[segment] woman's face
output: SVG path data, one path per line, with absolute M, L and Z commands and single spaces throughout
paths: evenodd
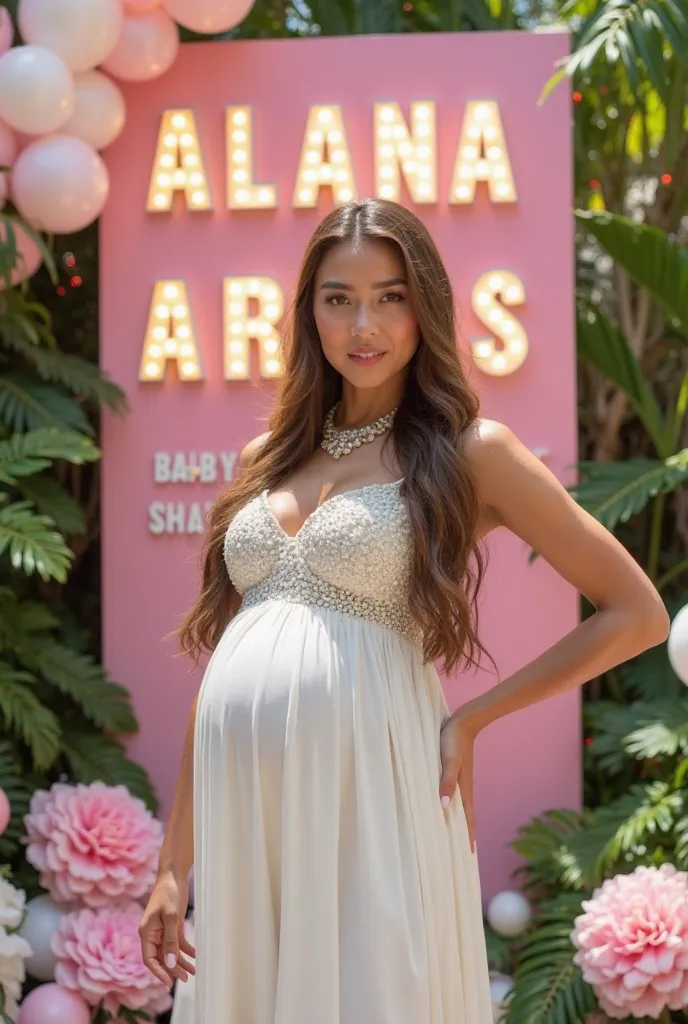
M 314 315 L 324 354 L 329 363 L 355 388 L 374 388 L 386 383 L 406 369 L 419 344 L 419 326 L 411 304 L 403 260 L 395 245 L 384 241 L 362 240 L 354 243 L 344 242 L 335 245 L 325 256 L 316 274 L 314 301 Z

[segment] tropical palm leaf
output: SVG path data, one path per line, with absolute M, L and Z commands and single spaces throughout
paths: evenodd
M 638 725 L 638 706 L 645 708 L 652 706 L 640 701 L 628 707 L 608 701 L 587 702 L 584 710 L 585 720 L 593 735 L 588 749 L 594 758 L 599 769 L 612 775 L 621 771 L 628 758 L 624 745 L 626 738 Z
M 684 331 L 688 333 L 688 251 L 670 238 L 665 231 L 612 213 L 577 210 L 575 215 L 581 226 L 592 235 L 619 266 L 623 267 L 638 284 L 646 288 L 663 304 L 670 314 L 680 320 Z
M 18 501 L 0 508 L 0 556 L 7 551 L 14 568 L 31 576 L 35 571 L 45 580 L 54 579 L 62 583 L 66 581 L 69 567 L 73 558 L 73 553 L 66 545 L 62 536 L 56 532 L 54 523 L 49 517 L 35 513 L 29 501 Z
M 672 491 L 688 479 L 688 448 L 664 460 L 656 460 L 641 458 L 608 463 L 586 461 L 580 464 L 580 480 L 569 489 L 580 505 L 611 531 L 621 522 L 626 522 L 644 509 L 650 500 L 658 494 Z
M 99 450 L 89 438 L 75 432 L 62 430 L 52 427 L 48 427 L 22 434 L 15 434 L 6 440 L 0 441 L 0 483 L 13 484 L 18 477 L 29 476 L 49 466 L 54 459 L 62 459 L 75 464 L 98 460 L 101 456 Z
M 526 888 L 531 889 L 562 886 L 577 887 L 580 881 L 581 873 L 567 847 L 567 839 L 585 825 L 586 814 L 564 809 L 549 810 L 530 821 L 519 829 L 511 847 L 526 861 L 520 872 L 526 877 Z
M 667 449 L 670 440 L 661 408 L 636 357 L 629 347 L 627 340 L 619 325 L 606 316 L 597 305 L 580 296 L 577 302 L 577 333 L 578 351 L 581 357 L 622 390 L 645 426 L 659 454 L 664 457 L 671 454 L 671 448 Z
M 127 404 L 124 393 L 120 387 L 102 375 L 97 366 L 78 356 L 44 348 L 28 339 L 23 332 L 17 329 L 10 329 L 8 317 L 0 318 L 0 339 L 30 362 L 43 380 L 59 383 L 72 393 L 95 403 L 103 405 L 119 414 L 126 412 Z
M 30 750 L 36 770 L 45 770 L 51 766 L 60 752 L 60 739 L 61 733 L 59 721 L 47 707 L 43 705 L 32 688 L 36 680 L 29 673 L 16 670 L 6 662 L 0 662 L 0 715 L 3 720 L 3 732 L 13 734 L 22 740 Z
M 124 785 L 134 795 L 142 799 L 153 813 L 157 810 L 158 803 L 149 778 L 144 768 L 128 759 L 122 747 L 113 739 L 96 733 L 65 728 L 62 743 L 63 751 L 69 762 L 73 773 L 77 781 L 87 783 L 100 780 L 110 785 Z
M 35 430 L 45 427 L 50 427 L 76 431 L 88 435 L 93 435 L 93 429 L 83 410 L 75 401 L 56 389 L 38 382 L 28 374 L 18 373 L 10 373 L 0 377 L 0 418 L 11 431 L 22 432 Z
M 108 681 L 103 670 L 90 656 L 81 654 L 59 643 L 50 637 L 35 635 L 31 647 L 19 643 L 15 651 L 22 668 L 42 677 L 49 683 L 76 703 L 87 717 L 98 726 L 119 733 L 134 733 L 138 726 L 132 710 L 129 694 L 125 687 Z
M 575 918 L 582 912 L 582 894 L 562 894 L 554 900 L 545 902 L 539 910 L 534 929 L 527 936 L 521 949 L 514 974 L 514 989 L 507 1008 L 506 1021 L 510 1024 L 582 1024 L 588 1014 L 599 1006 L 591 988 L 584 982 L 580 971 L 573 961 L 575 949 L 571 941 Z
M 67 535 L 82 535 L 86 533 L 86 521 L 84 513 L 80 505 L 67 491 L 53 475 L 37 474 L 17 481 L 16 488 L 21 494 L 23 498 L 31 502 L 39 513 L 49 516 L 54 522 L 59 531 Z
M 36 633 L 57 629 L 61 622 L 48 606 L 40 602 L 32 601 L 20 601 L 17 593 L 9 587 L 0 587 L 0 650 L 15 644 L 19 636 L 29 645 L 33 643 Z
M 688 754 L 688 698 L 661 698 L 650 702 L 638 701 L 625 708 L 613 703 L 593 704 L 586 711 L 586 717 L 596 731 L 590 749 L 597 759 L 600 768 L 609 772 L 619 771 L 623 765 L 625 756 L 637 759 L 648 759 L 674 756 L 678 753 Z
M 607 0 L 597 5 L 576 31 L 574 51 L 560 72 L 547 83 L 545 96 L 564 75 L 588 77 L 595 66 L 620 64 L 624 69 L 630 89 L 638 100 L 642 97 L 650 84 L 663 99 L 668 95 L 668 77 L 665 50 L 667 44 L 673 51 L 675 59 L 688 68 L 688 17 L 685 6 L 676 0 Z M 576 2 L 564 7 L 563 16 L 575 15 L 580 5 Z
M 611 804 L 596 810 L 591 822 L 568 841 L 571 852 L 579 859 L 585 884 L 592 887 L 600 884 L 606 871 L 620 866 L 623 856 L 651 844 L 661 835 L 668 835 L 683 812 L 685 803 L 683 795 L 664 782 L 658 782 L 648 785 L 634 785 Z
M 670 700 L 658 701 L 645 707 L 645 711 L 640 714 L 637 726 L 626 738 L 624 745 L 628 754 L 639 759 L 652 759 L 660 757 L 672 757 L 678 754 L 688 756 L 688 698 Z

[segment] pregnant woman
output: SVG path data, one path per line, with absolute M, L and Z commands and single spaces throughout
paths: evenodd
M 181 648 L 193 656 L 213 651 L 190 720 L 180 777 L 160 859 L 159 877 L 141 924 L 142 954 L 152 973 L 169 985 L 196 972 L 196 1024 L 492 1024 L 474 832 L 473 749 L 476 736 L 495 720 L 585 681 L 666 638 L 669 623 L 661 600 L 635 562 L 503 425 L 478 418 L 478 404 L 459 363 L 451 285 L 434 243 L 418 218 L 397 204 L 371 199 L 336 209 L 320 225 L 305 254 L 284 358 L 285 372 L 267 433 L 246 446 L 239 479 L 213 506 L 200 596 L 180 629 Z M 540 552 L 597 609 L 592 616 L 531 663 L 449 714 L 435 666 L 475 665 L 483 655 L 474 609 L 483 570 L 480 541 L 503 526 Z M 195 951 L 182 933 L 191 863 L 195 862 Z

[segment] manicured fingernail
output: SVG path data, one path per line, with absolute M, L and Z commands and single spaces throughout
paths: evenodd
M 165 955 L 165 965 L 169 968 L 174 968 L 176 962 L 176 958 L 173 953 L 169 953 Z
M 449 806 L 451 798 L 447 795 L 443 795 L 441 798 L 441 806 L 445 809 Z

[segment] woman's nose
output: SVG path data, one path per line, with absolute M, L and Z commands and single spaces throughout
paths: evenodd
M 352 334 L 362 337 L 367 337 L 376 334 L 377 330 L 374 319 L 370 311 L 365 304 L 361 304 L 356 313 L 354 326 L 352 329 Z

